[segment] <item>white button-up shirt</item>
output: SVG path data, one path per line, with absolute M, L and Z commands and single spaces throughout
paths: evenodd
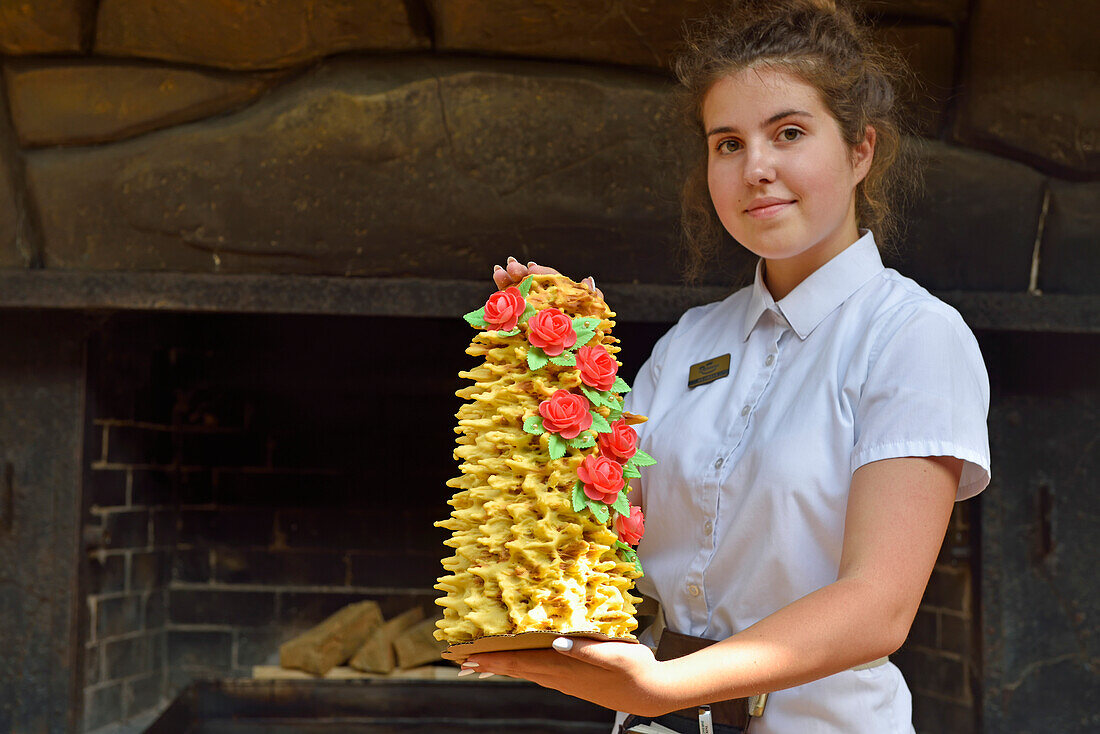
M 659 462 L 643 471 L 630 498 L 646 512 L 646 531 L 638 550 L 645 572 L 638 589 L 660 601 L 670 630 L 716 640 L 727 638 L 797 599 L 837 580 L 852 472 L 866 463 L 893 457 L 952 456 L 964 460 L 957 500 L 979 493 L 990 480 L 986 421 L 989 397 L 988 378 L 976 340 L 957 312 L 896 271 L 884 268 L 871 233 L 866 233 L 776 303 L 766 288 L 758 265 L 754 283 L 724 300 L 689 310 L 656 345 L 628 396 L 627 409 L 650 417 L 639 429 L 640 445 Z M 872 669 L 845 672 L 771 695 L 764 716 L 752 724 L 753 734 L 878 733 L 912 731 L 910 694 L 897 668 L 890 663 Z M 729 353 L 730 376 L 688 389 L 690 366 Z

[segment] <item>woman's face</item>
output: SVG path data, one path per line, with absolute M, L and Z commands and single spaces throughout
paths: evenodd
M 844 142 L 838 124 L 827 109 L 815 88 L 790 73 L 762 67 L 746 69 L 718 80 L 706 94 L 702 111 L 708 147 L 708 185 L 713 204 L 723 225 L 739 243 L 766 260 L 767 283 L 776 298 L 782 298 L 791 288 L 858 238 L 855 216 L 855 189 L 870 167 L 874 141 L 873 130 L 869 129 L 867 139 L 853 150 Z

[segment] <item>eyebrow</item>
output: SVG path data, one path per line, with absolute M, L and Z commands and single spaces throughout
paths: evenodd
M 763 126 L 767 126 L 791 116 L 803 116 L 813 118 L 812 114 L 806 111 L 792 109 L 783 111 L 773 115 L 765 121 Z M 727 126 L 721 126 L 712 129 L 706 133 L 708 138 L 716 134 L 738 132 L 735 128 Z

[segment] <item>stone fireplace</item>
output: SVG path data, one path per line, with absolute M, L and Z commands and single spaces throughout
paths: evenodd
M 548 262 L 577 277 L 593 273 L 619 317 L 627 379 L 684 308 L 725 296 L 752 264 L 733 244 L 697 286 L 680 286 L 676 258 L 677 188 L 683 151 L 666 114 L 671 84 L 667 63 L 683 21 L 718 3 L 423 0 L 287 3 L 57 1 L 0 5 L 0 676 L 0 731 L 109 734 L 140 730 L 194 678 L 225 682 L 273 659 L 280 642 L 347 602 L 376 598 L 388 615 L 418 604 L 431 611 L 443 535 L 431 525 L 446 513 L 457 386 L 467 334 L 460 317 L 486 297 L 489 267 L 508 255 Z M 923 163 L 925 186 L 906 210 L 907 230 L 886 261 L 957 307 L 977 334 L 992 377 L 993 484 L 978 500 L 959 505 L 907 644 L 894 658 L 911 683 L 917 732 L 1084 731 L 1094 726 L 1097 599 L 1090 564 L 1096 553 L 1095 443 L 1100 303 L 1096 239 L 1100 194 L 1094 71 L 1081 68 L 1100 17 L 1071 1 L 1007 6 L 983 0 L 860 0 L 879 36 L 910 60 L 919 83 L 905 90 L 913 155 Z

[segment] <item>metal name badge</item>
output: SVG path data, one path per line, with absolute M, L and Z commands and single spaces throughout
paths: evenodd
M 730 354 L 728 353 L 690 366 L 688 385 L 689 389 L 718 380 L 729 375 L 730 365 Z

